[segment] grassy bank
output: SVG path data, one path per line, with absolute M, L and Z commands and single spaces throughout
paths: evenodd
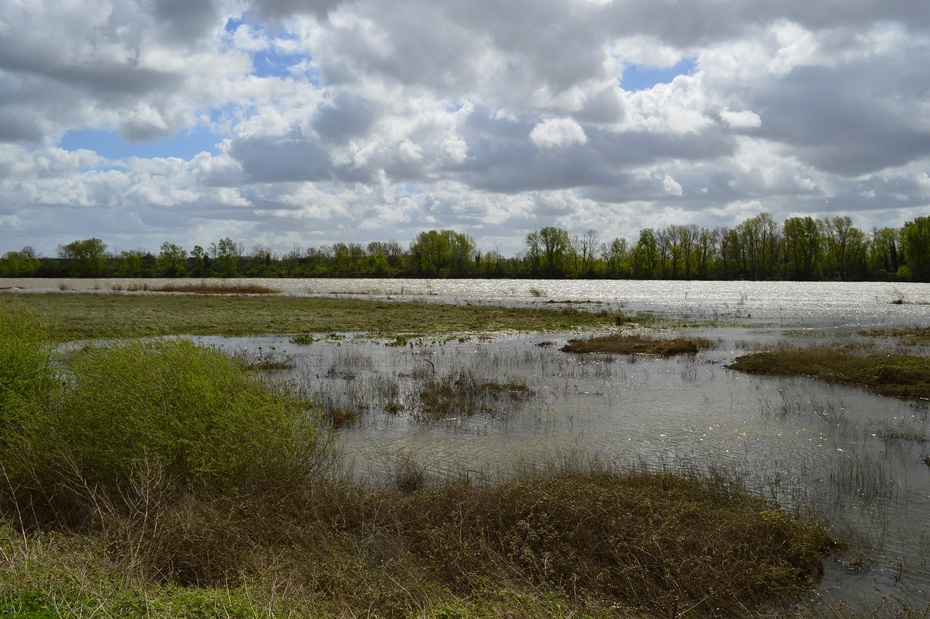
M 0 308 L 0 617 L 401 617 L 599 617 L 742 616 L 798 600 L 821 577 L 823 557 L 835 545 L 818 525 L 749 494 L 725 478 L 590 465 L 558 467 L 548 474 L 529 474 L 476 485 L 463 479 L 426 488 L 414 462 L 398 467 L 394 487 L 370 491 L 331 475 L 335 454 L 322 415 L 287 389 L 264 382 L 241 361 L 184 340 L 131 341 L 61 353 L 47 345 L 51 335 L 31 311 Z
M 930 358 L 922 355 L 873 350 L 859 345 L 827 344 L 819 346 L 804 347 L 781 345 L 771 349 L 740 356 L 727 367 L 735 370 L 754 374 L 778 376 L 808 376 L 830 382 L 861 387 L 875 394 L 907 398 L 930 399 Z
M 137 294 L 77 294 L 45 293 L 0 297 L 0 306 L 17 306 L 30 309 L 50 328 L 52 337 L 60 341 L 109 337 L 137 337 L 155 335 L 232 335 L 346 332 L 353 331 L 380 334 L 403 333 L 419 334 L 516 330 L 541 332 L 589 327 L 603 328 L 615 324 L 615 315 L 572 309 L 495 307 L 416 302 L 382 302 L 359 299 L 312 298 L 276 295 L 244 296 Z

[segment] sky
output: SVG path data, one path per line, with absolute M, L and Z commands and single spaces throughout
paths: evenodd
M 763 211 L 775 217 L 848 215 L 859 228 L 897 227 L 930 211 L 930 2 L 921 0 L 293 0 L 1 0 L 0 5 L 0 254 L 29 245 L 47 257 L 72 240 L 98 237 L 113 251 L 141 249 L 156 252 L 164 241 L 189 249 L 229 237 L 250 251 L 258 245 L 280 253 L 332 244 L 395 240 L 406 246 L 420 231 L 448 228 L 473 237 L 479 249 L 514 256 L 525 248 L 526 233 L 553 225 L 580 235 L 595 229 L 601 241 L 636 239 L 640 230 L 678 224 L 731 227 Z

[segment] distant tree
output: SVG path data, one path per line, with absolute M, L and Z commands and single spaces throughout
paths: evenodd
M 632 276 L 632 270 L 629 261 L 629 254 L 630 252 L 627 240 L 622 238 L 614 238 L 609 245 L 602 245 L 601 252 L 601 257 L 605 264 L 607 276 L 613 278 L 626 278 Z
M 567 272 L 567 258 L 571 250 L 570 236 L 566 230 L 555 227 L 544 227 L 539 232 L 539 238 L 542 248 L 542 270 L 547 277 L 561 277 Z
M 145 272 L 145 252 L 142 250 L 122 250 L 115 258 L 115 264 L 114 275 L 121 277 L 134 278 L 143 276 Z
M 901 234 L 907 268 L 910 278 L 919 281 L 930 281 L 930 217 L 918 217 L 913 221 L 905 223 Z
M 658 246 L 655 233 L 652 228 L 646 228 L 641 231 L 637 242 L 632 252 L 632 268 L 634 277 L 642 279 L 648 279 L 656 276 L 659 260 L 659 255 Z
M 159 254 L 157 258 L 155 267 L 158 274 L 164 277 L 179 277 L 184 276 L 187 272 L 187 266 L 188 252 L 181 247 L 173 243 L 168 242 L 164 242 L 161 246 Z
M 65 245 L 58 245 L 58 257 L 66 262 L 69 275 L 76 277 L 98 277 L 104 275 L 106 260 L 106 245 L 98 237 L 84 240 L 77 240 Z
M 821 229 L 816 220 L 811 217 L 793 217 L 786 219 L 783 223 L 783 243 L 784 277 L 794 280 L 810 280 L 814 278 L 818 262 L 822 253 L 822 242 Z
M 528 233 L 525 240 L 526 248 L 525 259 L 528 264 L 529 271 L 532 276 L 538 276 L 542 274 L 542 243 L 539 231 L 533 231 Z
M 867 246 L 865 234 L 853 225 L 851 218 L 847 216 L 837 216 L 820 220 L 821 230 L 825 240 L 825 253 L 824 257 L 825 273 L 830 274 L 841 280 L 859 279 L 863 276 L 866 269 Z
M 450 230 L 431 230 L 419 233 L 410 246 L 411 266 L 415 275 L 426 277 L 462 277 L 473 273 L 475 266 L 475 258 L 477 254 L 473 240 L 466 235 Z
M 722 228 L 713 229 L 701 228 L 698 234 L 697 243 L 695 250 L 696 275 L 702 279 L 706 279 L 710 278 L 713 270 L 719 258 L 719 246 L 722 235 Z
M 775 267 L 778 263 L 781 247 L 781 237 L 776 223 L 770 214 L 764 212 L 740 223 L 735 229 L 738 238 L 741 275 L 748 278 L 758 280 L 772 279 L 775 272 Z
M 201 245 L 195 245 L 190 254 L 191 264 L 191 274 L 195 276 L 205 276 L 208 274 L 210 265 L 210 259 L 207 251 Z
M 870 246 L 869 267 L 871 274 L 878 277 L 895 277 L 901 264 L 901 246 L 900 241 L 901 231 L 891 228 L 873 228 Z
M 214 267 L 216 274 L 225 277 L 234 277 L 238 275 L 239 271 L 239 265 L 243 251 L 242 245 L 235 242 L 230 237 L 225 237 L 217 243 L 211 243 L 210 252 L 213 259 Z
M 0 275 L 7 277 L 32 277 L 38 272 L 41 266 L 40 254 L 30 246 L 26 246 L 18 251 L 7 251 L 0 260 Z

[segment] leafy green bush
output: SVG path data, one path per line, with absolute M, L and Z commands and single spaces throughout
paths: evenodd
M 17 449 L 17 492 L 28 491 L 30 503 L 52 510 L 47 514 L 60 521 L 72 522 L 113 510 L 145 510 L 156 491 L 160 503 L 187 492 L 228 493 L 279 491 L 307 481 L 327 460 L 327 437 L 309 406 L 292 392 L 266 384 L 236 360 L 219 351 L 184 340 L 156 340 L 101 345 L 73 352 L 64 365 L 64 386 L 54 406 L 46 407 L 37 431 Z
M 160 463 L 172 479 L 187 486 L 200 481 L 219 486 L 237 486 L 268 473 L 304 473 L 314 466 L 321 440 L 311 411 L 301 399 L 283 389 L 271 390 L 259 378 L 249 375 L 244 367 L 221 352 L 181 340 L 142 343 L 134 342 L 96 350 L 93 354 L 80 356 L 72 365 L 76 385 L 68 392 L 61 428 L 63 442 L 80 448 L 85 457 L 87 475 L 102 482 L 118 480 L 124 466 L 143 457 Z
M 35 412 L 48 398 L 54 384 L 49 364 L 49 351 L 43 340 L 43 332 L 37 319 L 29 313 L 9 305 L 2 305 L 0 309 L 0 462 L 7 447 L 18 442 L 24 425 L 28 424 Z

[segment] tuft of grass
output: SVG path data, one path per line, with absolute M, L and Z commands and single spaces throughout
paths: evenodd
M 163 285 L 153 289 L 156 292 L 200 294 L 277 294 L 278 291 L 270 287 L 254 283 L 242 282 L 231 283 L 226 281 L 219 283 L 203 281 L 197 283 L 172 283 Z
M 431 375 L 420 376 L 418 402 L 414 415 L 417 420 L 439 420 L 474 416 L 479 413 L 495 417 L 511 407 L 505 405 L 519 402 L 529 397 L 531 392 L 525 384 L 513 382 L 501 383 L 483 380 L 472 370 L 456 370 L 439 377 Z
M 565 352 L 582 354 L 587 353 L 612 354 L 639 354 L 656 355 L 666 357 L 685 354 L 696 354 L 700 350 L 714 347 L 713 343 L 703 338 L 689 337 L 662 338 L 639 335 L 614 334 L 583 339 L 572 339 L 560 349 Z
M 780 345 L 771 349 L 737 357 L 727 368 L 752 374 L 782 376 L 808 376 L 829 382 L 858 386 L 878 395 L 925 399 L 930 398 L 930 357 L 887 352 L 872 352 L 855 346 L 827 345 L 808 347 Z

